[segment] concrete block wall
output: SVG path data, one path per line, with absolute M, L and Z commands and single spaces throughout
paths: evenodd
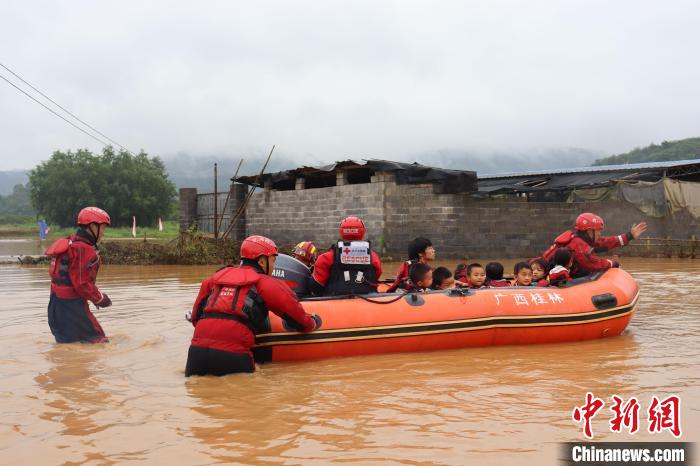
M 579 213 L 589 211 L 601 215 L 606 221 L 605 234 L 618 234 L 628 231 L 633 223 L 645 220 L 649 225 L 648 236 L 664 238 L 687 239 L 700 234 L 698 221 L 684 211 L 661 218 L 648 217 L 634 206 L 623 201 L 565 203 L 487 200 L 474 199 L 468 194 L 436 194 L 432 184 L 397 185 L 390 173 L 375 175 L 370 183 L 285 191 L 258 190 L 253 196 L 236 231 L 235 240 L 255 233 L 269 236 L 280 244 L 293 244 L 305 240 L 314 241 L 322 250 L 337 240 L 339 221 L 350 214 L 363 218 L 368 230 L 367 237 L 384 257 L 399 260 L 405 259 L 408 242 L 418 236 L 430 237 L 441 258 L 530 258 L 544 251 L 558 234 L 570 228 Z M 209 232 L 213 230 L 213 220 L 209 218 L 213 209 L 213 195 L 199 195 L 197 216 L 201 230 Z M 238 208 L 248 189 L 242 185 L 233 185 L 238 190 L 229 204 L 227 218 Z M 192 192 L 185 190 L 181 192 L 181 206 L 186 215 L 192 204 Z M 219 211 L 223 210 L 223 193 L 220 197 Z M 618 250 L 624 256 L 625 250 Z
M 260 234 L 270 237 L 280 244 L 293 244 L 306 240 L 314 241 L 320 248 L 326 248 L 339 238 L 339 222 L 348 215 L 356 215 L 364 220 L 367 230 L 367 238 L 376 243 L 382 236 L 384 221 L 383 195 L 385 182 L 368 183 L 289 191 L 268 191 L 255 193 L 251 199 L 246 212 L 246 226 L 247 234 Z
M 530 257 L 545 249 L 556 235 L 567 228 L 578 209 L 570 204 L 547 203 L 507 202 L 473 199 L 467 194 L 432 194 L 432 185 L 414 185 L 410 186 L 396 186 L 387 197 L 387 221 L 385 229 L 387 239 L 387 253 L 394 257 L 404 258 L 406 246 L 411 239 L 417 236 L 424 236 L 432 241 L 441 257 L 463 258 L 516 257 Z

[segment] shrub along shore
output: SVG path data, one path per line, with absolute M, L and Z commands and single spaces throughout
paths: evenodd
M 106 240 L 99 245 L 100 255 L 104 264 L 133 265 L 209 265 L 238 263 L 239 241 L 216 239 L 204 235 L 198 231 L 190 231 L 171 239 L 150 239 L 125 241 L 116 239 Z M 45 256 L 23 256 L 18 259 L 21 264 L 26 265 L 48 264 L 50 260 Z M 291 251 L 293 245 L 280 245 L 282 252 Z

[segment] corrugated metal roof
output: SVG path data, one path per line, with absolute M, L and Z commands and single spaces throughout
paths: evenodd
M 693 165 L 700 164 L 700 159 L 691 159 L 689 160 L 682 160 L 662 162 L 656 162 L 629 164 L 613 165 L 592 166 L 564 169 L 558 169 L 547 171 L 538 171 L 514 173 L 487 174 L 477 177 L 481 180 L 502 178 L 540 176 L 564 174 L 587 173 L 618 172 L 644 170 L 650 170 L 677 167 L 687 165 Z

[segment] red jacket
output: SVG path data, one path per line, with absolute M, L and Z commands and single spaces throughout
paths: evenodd
M 414 259 L 402 262 L 396 277 L 393 283 L 389 287 L 389 288 L 385 291 L 389 293 L 394 292 L 399 288 L 410 290 L 414 290 L 410 283 L 409 277 L 409 273 L 410 267 L 419 261 Z
M 325 287 L 329 281 L 331 268 L 334 261 L 334 253 L 332 249 L 318 256 L 314 266 L 312 277 L 319 285 Z M 376 277 L 378 281 L 382 272 L 381 262 L 377 253 L 370 250 L 372 263 L 376 272 Z
M 566 247 L 571 250 L 573 256 L 575 269 L 592 272 L 620 266 L 615 260 L 600 258 L 594 253 L 606 252 L 617 247 L 628 245 L 631 235 L 627 233 L 615 236 L 605 237 L 600 237 L 592 246 L 587 242 L 578 236 L 575 231 L 569 230 L 556 237 L 554 244 L 542 255 L 546 260 L 551 262 L 557 249 L 561 247 Z
M 488 287 L 507 287 L 512 286 L 511 282 L 509 280 L 505 279 L 495 280 L 487 279 L 486 283 L 484 284 Z
M 51 293 L 62 299 L 72 299 L 81 298 L 97 303 L 101 301 L 103 296 L 95 283 L 100 264 L 100 260 L 94 243 L 82 235 L 71 235 L 70 237 L 57 240 L 47 250 L 45 254 L 52 257 L 49 273 L 52 279 L 51 288 Z
M 238 321 L 215 318 L 208 318 L 200 319 L 200 314 L 206 306 L 209 298 L 216 284 L 216 277 L 221 275 L 221 271 L 203 281 L 193 307 L 192 314 L 192 322 L 195 328 L 191 344 L 195 346 L 204 347 L 231 352 L 250 352 L 255 340 L 253 332 L 249 327 Z M 287 316 L 302 326 L 305 333 L 314 330 L 316 323 L 304 310 L 293 291 L 282 281 L 261 273 L 251 266 L 240 266 L 242 267 L 226 270 L 230 282 L 238 279 L 243 283 L 253 283 L 256 289 L 257 294 L 262 300 L 266 309 L 283 318 Z
M 557 286 L 570 280 L 572 280 L 568 269 L 562 266 L 558 265 L 550 270 L 549 277 L 550 285 Z

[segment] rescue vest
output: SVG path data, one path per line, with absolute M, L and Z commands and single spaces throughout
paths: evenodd
M 330 270 L 329 279 L 325 289 L 324 295 L 364 294 L 375 292 L 377 287 L 377 275 L 373 262 L 370 241 L 339 241 L 331 247 L 334 253 L 333 263 Z
M 69 256 L 68 251 L 73 241 L 69 238 L 61 238 L 53 243 L 46 251 L 45 255 L 51 257 L 51 261 L 49 271 L 51 282 L 59 286 L 67 286 L 72 287 L 72 283 L 69 274 Z
M 259 274 L 252 270 L 227 267 L 214 274 L 213 285 L 210 295 L 203 303 L 203 307 L 197 316 L 197 320 L 209 318 L 233 320 L 243 324 L 254 333 L 259 333 L 270 328 L 267 309 L 264 302 L 257 292 L 256 284 L 259 280 Z

